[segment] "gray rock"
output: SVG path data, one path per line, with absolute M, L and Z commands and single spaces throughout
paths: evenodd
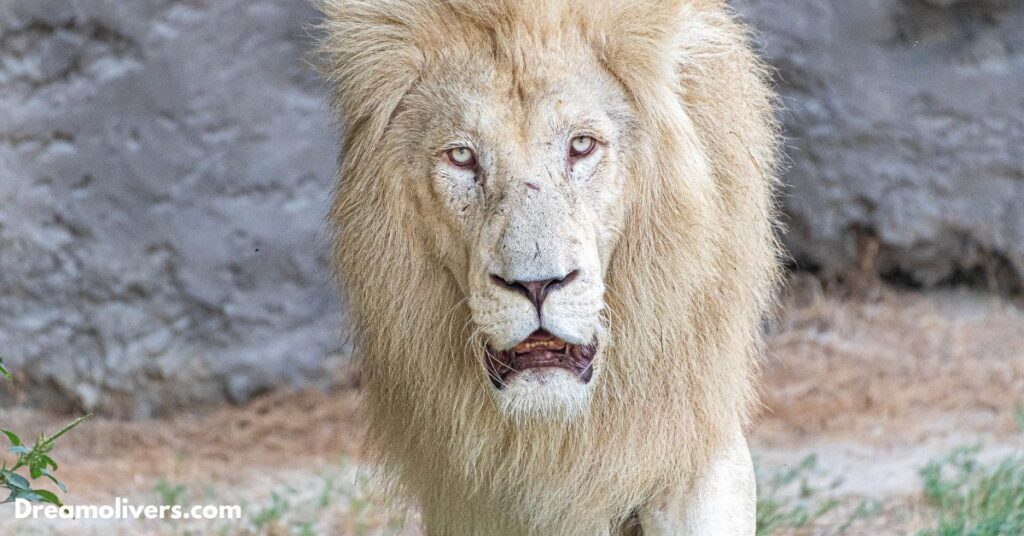
M 1024 2 L 1013 0 L 910 0 L 825 2 L 814 0 L 775 2 L 740 0 L 733 3 L 756 28 L 770 62 L 778 68 L 786 109 L 785 117 L 791 165 L 785 179 L 790 186 L 784 201 L 790 230 L 785 239 L 799 266 L 837 274 L 855 262 L 858 235 L 874 236 L 880 245 L 877 267 L 884 274 L 924 285 L 975 278 L 1006 290 L 1024 280 L 1024 31 Z
M 310 42 L 304 27 L 317 16 L 305 0 L 5 0 L 0 3 L 0 352 L 17 375 L 30 403 L 142 416 L 204 402 L 242 402 L 272 387 L 321 385 L 345 380 L 335 371 L 345 359 L 337 301 L 328 279 L 322 226 L 337 152 L 320 80 L 302 61 Z M 926 285 L 981 274 L 991 281 L 1019 284 L 1024 277 L 1024 31 L 1024 3 L 1010 0 L 903 0 L 848 2 L 735 0 L 736 7 L 757 27 L 768 59 L 779 68 L 791 162 L 785 204 L 790 231 L 786 240 L 800 266 L 837 274 L 856 261 L 858 236 L 878 238 L 880 271 Z
M 322 229 L 334 169 L 336 144 L 318 77 L 303 62 L 310 40 L 303 26 L 317 15 L 306 2 L 290 0 L 240 0 L 209 2 L 146 0 L 6 0 L 0 4 L 0 352 L 19 375 L 31 403 L 141 416 L 205 401 L 243 401 L 272 385 L 310 385 L 322 381 L 324 357 L 341 346 L 339 308 L 327 276 Z

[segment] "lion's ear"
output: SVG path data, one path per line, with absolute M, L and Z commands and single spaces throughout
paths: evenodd
M 346 139 L 357 135 L 365 142 L 373 143 L 379 140 L 402 99 L 414 85 L 424 63 L 423 53 L 417 43 L 419 37 L 417 28 L 422 28 L 426 21 L 420 20 L 429 9 L 421 9 L 426 0 L 316 0 L 325 17 L 319 28 L 322 35 L 316 60 L 329 83 L 334 107 L 347 132 Z

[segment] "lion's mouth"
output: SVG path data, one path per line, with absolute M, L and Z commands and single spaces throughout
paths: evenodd
M 589 382 L 593 374 L 593 359 L 596 354 L 597 344 L 578 345 L 570 344 L 543 330 L 537 330 L 524 340 L 512 348 L 502 351 L 495 351 L 486 345 L 486 361 L 488 375 L 495 388 L 502 389 L 511 377 L 530 369 L 547 368 L 557 368 L 564 369 L 572 373 L 584 384 Z

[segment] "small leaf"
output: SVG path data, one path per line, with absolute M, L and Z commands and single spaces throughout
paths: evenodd
M 43 473 L 43 471 L 40 467 L 33 465 L 34 466 L 30 466 L 30 475 L 33 479 L 37 479 L 41 477 Z
M 30 486 L 29 481 L 19 474 L 7 471 L 4 475 L 9 486 L 13 489 L 29 490 Z
M 34 502 L 39 502 L 43 499 L 41 496 L 31 490 L 25 489 L 26 490 L 18 489 L 14 489 L 4 501 L 4 503 L 10 503 L 19 498 Z
M 1 432 L 6 435 L 9 440 L 11 441 L 12 445 L 18 446 L 22 444 L 20 437 L 13 432 L 2 428 Z
M 46 455 L 42 455 L 41 459 L 44 464 L 44 468 L 47 464 L 54 470 L 58 470 L 58 465 L 53 459 Z
M 30 448 L 23 445 L 13 446 L 8 448 L 8 451 L 14 453 L 21 455 L 29 454 L 31 452 Z
M 0 359 L 0 375 L 8 379 L 12 377 L 10 373 L 6 368 L 3 363 L 3 360 L 1 356 Z
M 64 483 L 58 479 L 51 473 L 48 471 L 44 470 L 42 474 L 48 478 L 64 492 L 66 493 L 67 489 Z
M 42 503 L 43 502 L 50 503 L 58 506 L 62 506 L 62 503 L 57 495 L 47 490 L 37 490 L 31 490 L 31 492 L 39 496 Z

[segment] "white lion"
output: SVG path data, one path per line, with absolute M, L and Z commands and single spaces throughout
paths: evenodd
M 370 444 L 381 465 L 418 506 L 428 534 L 610 534 L 642 530 L 643 534 L 754 534 L 755 482 L 743 431 L 753 404 L 760 323 L 779 273 L 772 198 L 778 134 L 765 70 L 751 52 L 745 31 L 720 0 L 660 0 L 320 0 L 325 16 L 322 56 L 339 118 L 346 128 L 338 188 L 330 219 L 336 231 L 333 257 L 347 300 L 363 371 Z

